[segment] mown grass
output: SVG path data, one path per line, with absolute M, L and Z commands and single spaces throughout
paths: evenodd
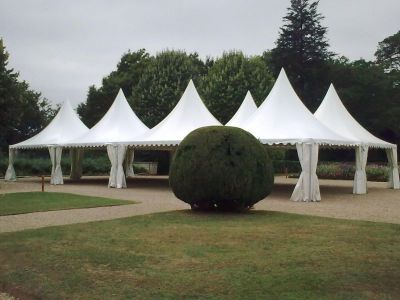
M 245 214 L 198 214 L 186 211 L 133 217 L 124 219 L 41 229 L 0 235 L 0 289 L 16 294 L 21 298 L 58 299 L 316 299 L 396 299 L 400 293 L 400 225 L 340 220 L 273 212 L 261 212 L 255 211 Z
M 120 200 L 97 197 L 82 196 L 80 195 L 64 193 L 40 192 L 24 192 L 22 193 L 16 193 L 0 194 L 0 216 L 5 215 L 19 214 L 44 211 L 69 209 L 109 206 L 133 204 L 133 201 Z

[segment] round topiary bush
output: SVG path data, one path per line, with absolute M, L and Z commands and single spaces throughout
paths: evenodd
M 191 205 L 192 209 L 207 210 L 242 210 L 250 207 L 271 193 L 274 178 L 272 163 L 264 146 L 251 134 L 239 128 L 223 126 L 211 126 L 197 129 L 192 132 L 182 141 L 175 154 L 170 168 L 169 179 L 174 194 L 183 201 Z

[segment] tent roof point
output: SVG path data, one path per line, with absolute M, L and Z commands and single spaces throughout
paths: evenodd
M 89 130 L 79 118 L 68 100 L 65 100 L 58 112 L 51 122 L 47 126 L 34 136 L 26 140 L 16 144 L 10 145 L 10 149 L 44 148 L 53 145 L 59 145 L 70 141 L 88 132 Z

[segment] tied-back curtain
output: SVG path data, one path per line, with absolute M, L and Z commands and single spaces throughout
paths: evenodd
M 49 147 L 49 152 L 51 163 L 52 168 L 51 169 L 51 185 L 52 183 L 52 182 L 55 170 L 55 147 Z
M 70 178 L 74 180 L 79 180 L 82 176 L 82 167 L 83 153 L 83 149 L 73 148 L 70 149 L 71 169 L 70 174 Z
M 126 150 L 126 146 L 122 145 L 107 145 L 107 151 L 111 164 L 110 176 L 109 181 L 109 187 L 124 188 L 126 187 L 126 181 L 123 166 L 124 159 Z
M 118 188 L 125 188 L 127 187 L 126 182 L 126 178 L 124 172 L 123 163 L 125 158 L 126 150 L 126 146 L 122 145 L 118 145 L 117 148 L 117 167 L 116 186 Z
M 14 166 L 13 166 L 16 154 L 16 150 L 10 148 L 9 151 L 9 162 L 8 167 L 5 174 L 5 180 L 8 181 L 16 181 L 16 175 L 15 171 Z
M 362 145 L 361 146 L 357 146 L 355 150 L 356 164 L 356 170 L 354 180 L 353 189 L 353 193 L 356 194 L 366 194 L 367 192 L 367 183 L 366 168 L 368 153 L 368 146 Z
M 108 186 L 111 187 L 116 187 L 116 180 L 117 160 L 117 146 L 115 145 L 107 145 L 107 151 L 109 159 L 111 163 L 111 167 L 110 171 L 109 182 Z
M 396 189 L 400 189 L 399 174 L 398 164 L 397 153 L 397 146 L 396 148 L 386 149 L 386 152 L 389 164 L 389 188 Z
M 63 184 L 63 179 L 61 166 L 62 148 L 62 147 L 49 146 L 49 151 L 52 165 L 51 178 L 50 183 L 56 185 Z
M 291 199 L 293 201 L 311 201 L 313 202 L 321 200 L 318 178 L 316 172 L 318 160 L 318 144 L 304 143 L 302 144 L 297 144 L 296 146 L 302 170 L 298 181 L 292 194 Z
M 125 167 L 126 173 L 126 177 L 132 177 L 135 175 L 134 172 L 133 168 L 134 154 L 134 149 L 130 148 L 129 147 L 126 151 Z

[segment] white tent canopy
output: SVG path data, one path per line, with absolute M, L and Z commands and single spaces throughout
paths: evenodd
M 73 147 L 88 147 L 105 146 L 109 144 L 127 142 L 141 135 L 149 130 L 147 126 L 139 119 L 130 106 L 125 97 L 122 89 L 120 89 L 116 98 L 111 106 L 102 119 L 85 134 L 69 142 L 64 144 L 64 146 Z
M 265 144 L 289 144 L 293 145 L 301 143 L 310 143 L 334 145 L 350 145 L 356 142 L 346 138 L 334 132 L 327 127 L 314 117 L 312 113 L 306 108 L 293 89 L 288 79 L 284 70 L 282 69 L 271 91 L 263 103 L 242 127 L 251 133 Z
M 107 151 L 111 164 L 109 186 L 120 188 L 126 187 L 126 182 L 123 167 L 124 160 L 126 167 L 127 175 L 132 176 L 133 172 L 132 166 L 133 160 L 133 149 L 127 150 L 123 143 L 131 140 L 149 131 L 149 128 L 139 119 L 130 106 L 125 97 L 121 88 L 113 103 L 107 112 L 100 121 L 85 134 L 64 145 L 70 147 L 96 147 L 107 146 Z
M 250 91 L 248 91 L 241 105 L 235 114 L 226 125 L 227 126 L 231 126 L 240 127 L 244 125 L 245 123 L 249 118 L 257 109 L 257 107 L 251 94 Z
M 321 104 L 315 113 L 315 117 L 332 130 L 349 139 L 359 140 L 362 144 L 356 148 L 356 170 L 354 182 L 354 193 L 359 194 L 366 194 L 367 188 L 366 167 L 368 151 L 368 147 L 382 148 L 387 149 L 388 157 L 391 169 L 389 182 L 392 188 L 400 188 L 397 161 L 397 146 L 393 144 L 384 141 L 374 136 L 363 127 L 355 120 L 344 106 L 333 85 L 331 84 L 326 95 Z
M 58 145 L 66 143 L 88 132 L 89 130 L 83 123 L 73 109 L 69 101 L 65 101 L 57 114 L 51 122 L 44 129 L 34 136 L 22 142 L 10 146 L 10 148 L 15 149 L 41 148 L 45 148 L 51 145 Z
M 51 183 L 56 184 L 62 184 L 63 180 L 60 166 L 62 149 L 59 145 L 67 142 L 89 131 L 89 130 L 81 121 L 73 109 L 69 101 L 65 101 L 57 114 L 51 122 L 44 129 L 34 136 L 18 144 L 10 145 L 9 150 L 9 165 L 6 173 L 5 180 L 16 180 L 15 172 L 13 166 L 13 162 L 15 158 L 15 150 L 20 149 L 49 148 L 50 155 L 52 162 L 52 166 Z
M 192 80 L 191 79 L 181 98 L 170 114 L 156 126 L 143 135 L 133 139 L 126 144 L 140 146 L 176 146 L 192 131 L 200 127 L 216 125 L 221 125 L 221 123 L 210 113 L 201 99 L 196 89 Z
M 318 109 L 314 114 L 319 121 L 332 130 L 349 139 L 362 141 L 361 142 L 368 147 L 387 148 L 393 148 L 397 146 L 384 141 L 376 137 L 369 132 L 356 121 L 346 109 L 338 95 L 333 85 L 331 84 L 328 91 Z
M 315 118 L 311 112 L 306 108 L 293 89 L 288 79 L 284 70 L 282 69 L 271 91 L 263 103 L 244 125 L 243 128 L 251 133 L 263 143 L 270 145 L 277 144 L 292 145 L 296 145 L 297 150 L 302 168 L 301 174 L 291 198 L 293 201 L 320 201 L 319 183 L 316 172 L 318 157 L 318 145 L 348 146 L 357 144 L 357 141 L 346 138 L 334 132 L 327 127 Z

